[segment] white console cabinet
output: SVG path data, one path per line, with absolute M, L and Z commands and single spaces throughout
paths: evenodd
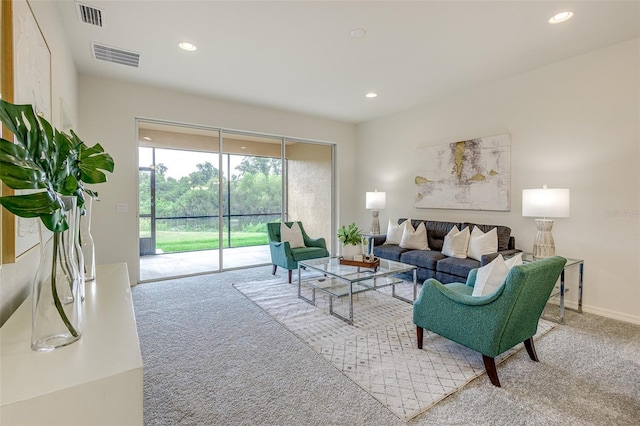
M 30 347 L 31 317 L 31 296 L 27 299 L 0 329 L 1 362 L 0 367 L 0 425 L 143 425 L 143 367 L 126 264 L 98 265 L 95 281 L 86 284 L 86 295 L 84 305 L 84 330 L 80 340 L 68 346 L 49 352 L 35 352 Z

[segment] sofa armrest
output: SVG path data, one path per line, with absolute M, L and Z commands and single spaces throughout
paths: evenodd
M 483 255 L 482 254 L 481 261 L 481 266 L 485 266 L 486 265 L 492 261 L 499 255 L 501 254 L 503 257 L 515 255 L 523 250 L 515 249 L 510 249 L 508 250 L 504 250 L 489 254 Z
M 376 246 L 384 244 L 384 243 L 386 240 L 386 235 L 377 235 L 379 236 L 374 236 L 371 240 L 373 241 L 373 245 Z

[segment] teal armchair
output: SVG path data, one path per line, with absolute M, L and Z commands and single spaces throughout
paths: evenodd
M 280 223 L 267 223 L 268 236 L 273 269 L 272 274 L 275 275 L 278 266 L 288 270 L 288 282 L 292 283 L 292 270 L 298 269 L 298 261 L 326 257 L 330 256 L 326 248 L 326 243 L 324 238 L 312 239 L 306 233 L 301 222 L 298 222 L 304 239 L 305 247 L 295 248 L 291 248 L 289 242 L 281 242 L 280 231 Z M 291 227 L 294 222 L 286 222 L 287 226 Z
M 473 297 L 472 293 L 476 277 L 477 269 L 470 271 L 466 284 L 460 283 L 442 284 L 434 279 L 426 280 L 419 296 L 413 304 L 413 321 L 416 325 L 418 349 L 422 349 L 424 328 L 481 353 L 487 373 L 493 385 L 500 386 L 495 363 L 495 357 L 523 341 L 531 360 L 538 361 L 532 337 L 536 333 L 539 319 L 566 262 L 564 258 L 556 256 L 513 267 L 509 272 L 503 284 L 494 292 L 485 296 Z

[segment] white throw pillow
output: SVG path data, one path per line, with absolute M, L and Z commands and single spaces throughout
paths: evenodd
M 510 270 L 515 266 L 522 265 L 522 252 L 505 261 L 501 254 L 497 256 L 492 262 L 478 269 L 473 291 L 472 296 L 485 296 L 497 290 L 504 281 Z
M 296 248 L 305 247 L 304 240 L 301 229 L 300 228 L 298 222 L 294 222 L 290 229 L 285 223 L 281 223 L 280 230 L 281 242 L 289 242 L 291 248 Z
M 476 297 L 488 295 L 498 289 L 508 275 L 509 269 L 502 255 L 498 255 L 492 262 L 482 267 L 478 268 L 472 296 Z
M 407 223 L 404 229 L 401 241 L 399 245 L 403 248 L 409 249 L 424 250 L 429 250 L 426 231 L 426 227 L 423 221 L 418 225 L 417 229 L 414 229 L 409 219 L 404 223 Z
M 505 262 L 509 270 L 515 266 L 522 265 L 523 263 L 522 259 L 523 253 L 521 252 L 516 255 L 506 260 Z
M 469 227 L 465 227 L 462 231 L 458 230 L 457 226 L 454 226 L 445 237 L 442 250 L 442 254 L 450 257 L 461 258 L 467 258 L 467 252 L 470 236 Z
M 384 244 L 392 244 L 399 245 L 402 239 L 402 237 L 406 224 L 411 220 L 407 220 L 398 225 L 396 221 L 395 224 L 390 218 L 389 220 L 388 227 L 386 237 Z
M 493 228 L 489 231 L 485 233 L 480 230 L 476 225 L 470 235 L 469 245 L 467 254 L 469 258 L 475 259 L 479 261 L 481 260 L 482 255 L 494 253 L 498 251 L 498 247 L 497 228 Z

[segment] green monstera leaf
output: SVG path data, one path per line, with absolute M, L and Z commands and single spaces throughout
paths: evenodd
M 31 105 L 15 105 L 0 99 L 0 121 L 15 135 L 15 143 L 0 138 L 0 179 L 10 188 L 17 190 L 36 190 L 28 193 L 0 197 L 0 204 L 15 215 L 22 217 L 39 217 L 48 229 L 54 232 L 60 232 L 68 228 L 60 194 L 76 196 L 79 208 L 83 206 L 85 193 L 92 197 L 97 197 L 97 193 L 85 187 L 85 184 L 94 184 L 107 182 L 106 172 L 114 172 L 114 162 L 111 156 L 105 152 L 102 146 L 97 144 L 90 148 L 71 130 L 71 136 L 58 131 L 45 119 L 36 115 Z

